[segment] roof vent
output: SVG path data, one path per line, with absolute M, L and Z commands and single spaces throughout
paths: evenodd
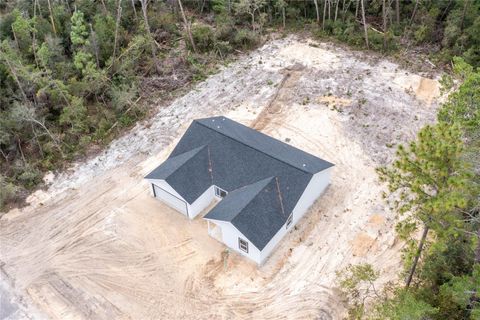
M 212 122 L 216 121 L 214 120 L 216 119 L 212 119 Z
M 220 129 L 220 126 L 217 126 L 218 129 Z
M 305 162 L 302 166 L 305 167 L 306 167 L 306 166 Z

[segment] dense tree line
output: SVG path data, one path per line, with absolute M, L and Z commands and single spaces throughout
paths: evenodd
M 388 183 L 389 191 L 385 196 L 392 208 L 398 212 L 400 219 L 396 229 L 398 235 L 406 244 L 403 255 L 405 284 L 399 284 L 388 287 L 382 292 L 374 291 L 373 283 L 379 275 L 374 266 L 366 265 L 351 266 L 340 274 L 340 285 L 351 299 L 350 319 L 480 319 L 480 104 L 480 70 L 476 70 L 459 58 L 454 58 L 455 79 L 461 84 L 439 111 L 437 124 L 427 126 L 420 131 L 417 139 L 406 146 L 400 146 L 397 153 L 397 160 L 389 167 L 378 168 L 382 180 Z M 373 310 L 365 311 L 365 299 L 372 299 Z M 447 87 L 452 85 L 452 77 L 447 77 L 445 83 Z

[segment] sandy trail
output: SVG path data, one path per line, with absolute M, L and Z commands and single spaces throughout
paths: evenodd
M 292 37 L 273 41 L 209 78 L 189 93 L 167 106 L 158 106 L 158 112 L 148 123 L 140 124 L 128 134 L 114 142 L 103 154 L 56 177 L 47 192 L 38 192 L 30 198 L 31 205 L 21 210 L 13 210 L 0 219 L 0 254 L 3 268 L 17 291 L 51 318 L 60 319 L 339 319 L 344 311 L 335 284 L 335 272 L 351 263 L 367 262 L 375 264 L 383 273 L 378 285 L 395 278 L 399 269 L 399 244 L 393 234 L 394 216 L 383 203 L 374 167 L 390 162 L 394 153 L 392 145 L 410 139 L 421 126 L 433 120 L 439 93 L 437 80 L 410 73 L 393 63 L 363 54 Z M 149 196 L 149 186 L 141 177 L 163 160 L 191 119 L 223 114 L 336 164 L 331 185 L 311 210 L 283 240 L 265 265 L 258 267 L 233 253 L 226 255 L 221 244 L 207 235 L 206 223 L 200 219 L 191 221 Z

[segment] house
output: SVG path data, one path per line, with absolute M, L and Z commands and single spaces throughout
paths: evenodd
M 227 118 L 223 116 L 194 120 L 168 158 L 164 162 L 145 177 L 151 184 L 154 196 L 192 220 L 216 199 L 220 200 L 203 218 L 207 220 L 209 234 L 237 252 L 253 260 L 259 264 L 263 263 L 286 233 L 294 226 L 329 184 L 333 164 L 291 146 Z

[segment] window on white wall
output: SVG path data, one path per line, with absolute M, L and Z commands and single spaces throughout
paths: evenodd
M 239 244 L 239 249 L 247 253 L 248 253 L 248 242 L 240 238 L 238 238 Z
M 214 188 L 215 190 L 215 195 L 220 198 L 224 198 L 227 194 L 228 193 L 224 190 L 215 186 Z
M 286 222 L 286 228 L 287 228 L 292 224 L 293 218 L 293 213 L 291 213 L 288 218 Z

